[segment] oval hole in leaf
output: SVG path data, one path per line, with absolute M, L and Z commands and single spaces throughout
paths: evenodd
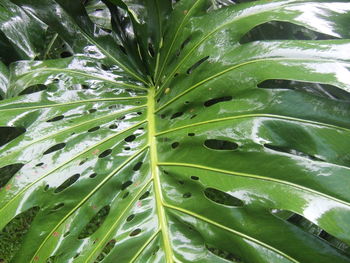
M 248 32 L 241 38 L 239 42 L 243 44 L 250 42 L 262 40 L 297 40 L 295 39 L 302 40 L 324 40 L 337 39 L 337 37 L 332 36 L 314 31 L 302 26 L 293 23 L 281 21 L 274 21 L 270 22 L 264 23 L 255 27 Z
M 129 216 L 128 216 L 126 220 L 128 222 L 132 221 L 134 219 L 135 215 L 133 214 Z
M 0 168 L 0 187 L 2 187 L 7 184 L 10 179 L 25 165 L 21 163 L 16 163 L 14 164 L 8 165 Z
M 131 142 L 135 140 L 136 138 L 136 136 L 135 135 L 131 135 L 127 137 L 124 139 L 126 142 Z
M 189 198 L 193 195 L 189 192 L 183 194 L 183 198 Z
M 140 200 L 142 200 L 148 197 L 150 193 L 149 191 L 146 191 L 144 194 L 143 193 L 139 199 Z
M 140 170 L 141 166 L 142 166 L 143 162 L 140 162 L 136 163 L 136 164 L 133 168 L 134 171 L 136 171 Z
M 57 144 L 51 147 L 44 152 L 43 155 L 49 154 L 56 151 L 63 149 L 66 145 L 66 143 L 61 143 Z
M 221 102 L 230 101 L 232 100 L 232 96 L 225 96 L 223 97 L 216 98 L 206 101 L 205 103 L 204 101 L 204 106 L 207 107 L 209 107 L 213 105 Z
M 186 72 L 188 74 L 190 74 L 196 69 L 210 57 L 208 56 L 207 56 L 203 58 L 198 61 L 189 68 Z
M 62 115 L 58 115 L 60 116 L 57 116 L 51 119 L 47 120 L 47 122 L 54 122 L 64 119 L 64 116 Z
M 243 201 L 229 194 L 217 189 L 211 188 L 206 188 L 204 191 L 204 195 L 210 200 L 216 203 L 224 205 L 237 207 L 241 207 L 244 205 Z
M 129 187 L 133 182 L 129 180 L 129 181 L 126 182 L 122 184 L 121 189 L 122 191 Z
M 90 221 L 82 230 L 78 236 L 78 239 L 82 239 L 86 238 L 90 236 L 95 232 L 96 232 L 98 228 L 102 225 L 108 215 L 110 210 L 110 206 L 108 205 L 106 206 L 105 206 L 98 211 Z
M 188 37 L 184 40 L 180 46 L 180 47 L 176 53 L 176 56 L 180 56 L 181 52 L 186 46 L 190 41 L 191 40 L 191 36 Z
M 129 196 L 129 192 L 126 192 L 122 197 L 122 199 L 124 199 L 128 197 Z
M 88 176 L 91 178 L 93 178 L 97 176 L 97 173 L 93 173 Z
M 100 126 L 95 126 L 97 127 L 94 127 L 88 130 L 88 132 L 92 132 L 96 131 L 100 129 Z
M 178 147 L 179 146 L 179 142 L 175 142 L 171 144 L 171 147 L 174 149 Z
M 183 112 L 178 112 L 174 114 L 173 114 L 170 119 L 172 119 L 177 118 L 183 115 Z
M 102 158 L 106 157 L 112 153 L 112 149 L 108 149 L 103 152 L 97 157 Z
M 86 158 L 82 160 L 81 160 L 78 165 L 80 166 L 87 162 L 89 160 Z
M 74 174 L 74 175 L 70 177 L 59 186 L 55 189 L 54 193 L 58 193 L 64 190 L 73 184 L 79 179 L 80 175 L 81 174 Z
M 108 242 L 107 243 L 103 249 L 102 251 L 97 258 L 95 262 L 100 262 L 108 255 L 115 245 L 116 244 L 116 240 L 113 239 Z
M 22 134 L 26 132 L 26 129 L 21 127 L 0 127 L 0 146 L 4 145 L 9 142 L 20 136 Z
M 230 141 L 213 139 L 207 139 L 209 140 L 205 140 L 204 145 L 206 147 L 213 150 L 235 150 L 238 148 L 238 144 L 235 143 Z
M 140 228 L 133 230 L 130 234 L 130 236 L 135 236 L 139 234 L 140 232 L 141 234 L 141 229 Z
M 191 36 L 190 36 L 186 38 L 182 43 L 180 47 L 181 50 L 185 48 L 186 45 L 190 42 L 191 38 Z
M 334 100 L 341 100 L 350 101 L 350 93 L 347 92 L 333 85 L 326 84 L 313 82 L 305 82 L 293 80 L 275 79 L 270 79 L 262 82 L 257 85 L 258 88 L 264 89 L 289 90 L 293 90 L 298 92 L 302 92 L 317 96 Z

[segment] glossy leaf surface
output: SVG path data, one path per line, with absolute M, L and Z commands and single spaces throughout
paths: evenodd
M 307 263 L 350 262 L 350 157 L 349 153 L 350 143 L 350 52 L 350 4 L 346 1 L 317 1 L 293 0 L 234 3 L 230 1 L 181 0 L 177 1 L 152 0 L 142 1 L 133 0 L 85 1 L 51 0 L 13 0 L 0 6 L 13 16 L 19 14 L 36 20 L 45 39 L 42 52 L 37 57 L 29 56 L 37 47 L 27 45 L 26 60 L 8 57 L 0 67 L 0 94 L 3 99 L 0 104 L 0 133 L 6 133 L 0 149 L 0 224 L 1 234 L 22 215 L 33 214 L 19 249 L 14 255 L 0 255 L 11 262 L 182 262 Z M 18 42 L 9 42 L 14 32 L 0 16 L 7 47 L 17 50 Z M 20 20 L 24 34 L 30 25 Z M 277 35 L 268 31 L 282 29 Z

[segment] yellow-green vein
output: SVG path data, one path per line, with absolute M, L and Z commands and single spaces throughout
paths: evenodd
M 161 182 L 160 182 L 158 166 L 157 167 L 158 160 L 156 144 L 155 131 L 155 116 L 154 111 L 155 103 L 154 101 L 155 87 L 151 87 L 149 92 L 147 122 L 148 120 L 148 142 L 150 149 L 150 153 L 151 171 L 154 184 L 154 193 L 156 201 L 156 205 L 158 218 L 163 239 L 165 254 L 167 263 L 171 263 L 173 259 L 173 253 L 171 247 L 165 212 L 163 205 L 163 200 Z
M 144 250 L 156 237 L 160 232 L 160 229 L 158 229 L 145 243 L 138 251 L 135 255 L 130 261 L 129 263 L 133 263 L 140 255 Z

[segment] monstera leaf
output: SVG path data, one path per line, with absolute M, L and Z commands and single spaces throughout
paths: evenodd
M 3 61 L 0 65 L 0 134 L 0 183 L 0 248 L 4 248 L 10 228 L 21 218 L 25 221 L 25 234 L 20 237 L 18 249 L 0 251 L 1 261 L 18 263 L 37 262 L 158 262 L 341 263 L 350 262 L 350 93 L 350 3 L 346 0 L 277 0 L 248 2 L 192 0 L 113 0 L 97 1 L 45 0 L 0 0 L 0 56 Z

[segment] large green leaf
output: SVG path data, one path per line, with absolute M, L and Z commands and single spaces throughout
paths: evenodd
M 16 12 L 35 19 L 51 37 L 40 60 L 11 60 L 9 68 L 0 63 L 0 96 L 8 98 L 0 102 L 0 132 L 5 135 L 0 141 L 0 212 L 1 246 L 10 228 L 22 218 L 31 215 L 23 224 L 28 228 L 15 253 L 0 250 L 0 257 L 12 262 L 183 262 L 306 263 L 350 262 L 350 194 L 348 190 L 350 182 L 350 77 L 350 35 L 350 4 L 346 1 L 313 1 L 299 0 L 259 1 L 238 4 L 231 1 L 182 0 L 178 1 L 151 0 L 145 1 L 130 0 L 86 1 L 50 0 L 12 0 L 16 9 L 6 8 L 7 12 Z M 73 55 L 59 59 L 51 49 L 59 43 L 64 43 Z

